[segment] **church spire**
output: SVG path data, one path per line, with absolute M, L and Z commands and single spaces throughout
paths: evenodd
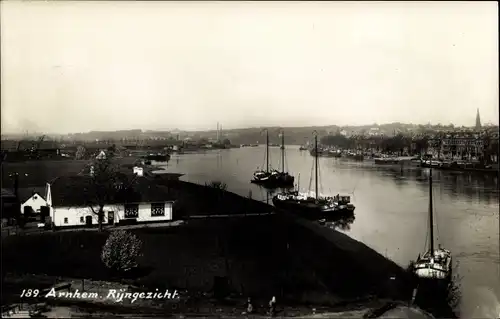
M 478 130 L 482 129 L 481 128 L 481 122 L 480 118 L 479 107 L 477 110 L 476 119 L 476 123 L 475 128 Z

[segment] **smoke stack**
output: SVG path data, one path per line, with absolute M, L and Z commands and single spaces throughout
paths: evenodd
M 219 122 L 217 122 L 217 128 L 216 139 L 218 142 L 220 138 L 219 133 L 220 133 L 219 126 Z
M 47 206 L 52 206 L 52 202 L 51 189 L 51 185 L 48 183 L 47 182 L 46 189 L 46 198 Z

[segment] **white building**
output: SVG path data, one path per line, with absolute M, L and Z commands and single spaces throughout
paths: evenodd
M 21 204 L 21 214 L 34 216 L 39 215 L 41 211 L 41 207 L 48 205 L 44 197 L 45 195 L 45 188 L 35 187 L 37 188 L 20 188 L 18 191 L 19 197 Z
M 139 176 L 143 176 L 144 174 L 144 172 L 143 167 L 135 166 L 133 168 L 133 173 Z
M 51 219 L 57 227 L 98 225 L 97 211 L 99 207 L 96 198 L 102 196 L 106 198 L 106 203 L 103 208 L 104 213 L 102 225 L 118 224 L 124 221 L 139 222 L 163 222 L 172 220 L 172 210 L 174 202 L 165 188 L 157 185 L 145 177 L 137 177 L 127 182 L 128 187 L 121 183 L 116 185 L 113 194 L 106 193 L 98 194 L 89 190 L 92 186 L 88 176 L 72 176 L 57 179 L 51 184 L 47 184 L 47 192 L 46 197 L 50 212 Z

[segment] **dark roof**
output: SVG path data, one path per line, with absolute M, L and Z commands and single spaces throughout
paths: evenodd
M 27 200 L 32 197 L 34 193 L 38 193 L 41 197 L 45 199 L 46 194 L 46 188 L 44 187 L 26 187 L 24 188 L 19 188 L 18 191 L 19 200 L 23 203 Z
M 95 205 L 99 204 L 97 198 L 104 198 L 104 204 L 133 203 L 146 202 L 159 202 L 172 201 L 174 199 L 164 186 L 158 185 L 152 180 L 147 177 L 137 177 L 130 175 L 120 175 L 121 182 L 115 183 L 117 187 L 113 188 L 111 183 L 107 185 L 96 185 L 90 176 L 71 176 L 61 177 L 55 180 L 51 185 L 52 206 L 80 206 Z

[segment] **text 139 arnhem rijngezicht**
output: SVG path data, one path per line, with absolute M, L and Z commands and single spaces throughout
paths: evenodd
M 49 292 L 44 295 L 42 295 L 38 289 L 27 289 L 23 290 L 20 297 L 24 298 L 35 297 L 56 298 L 79 299 L 104 299 L 110 299 L 116 302 L 121 302 L 124 300 L 130 300 L 132 304 L 139 299 L 178 299 L 179 295 L 176 290 L 170 291 L 168 289 L 163 292 L 156 289 L 156 292 L 126 292 L 126 289 L 109 289 L 105 296 L 95 292 L 81 292 L 77 289 L 72 292 L 57 292 L 53 287 Z

